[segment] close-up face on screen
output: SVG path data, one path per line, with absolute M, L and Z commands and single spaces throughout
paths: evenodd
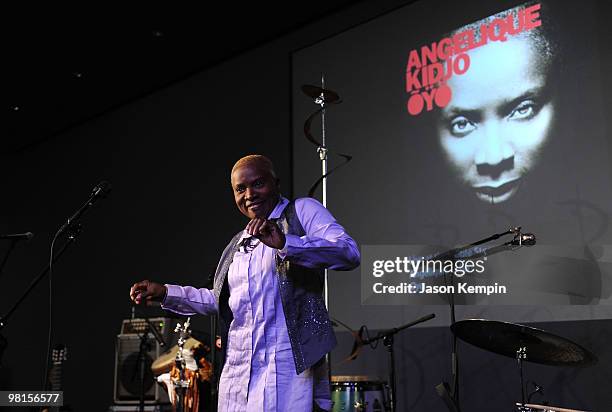
M 537 246 L 488 250 L 489 244 L 478 250 L 482 272 L 462 276 L 460 280 L 479 287 L 506 288 L 504 293 L 462 295 L 463 305 L 520 305 L 527 314 L 527 307 L 566 304 L 605 306 L 612 301 L 611 268 L 604 256 L 612 237 L 609 229 L 612 199 L 609 156 L 602 102 L 609 86 L 601 76 L 601 59 L 606 59 L 593 22 L 598 5 L 590 1 L 572 12 L 556 2 L 541 1 L 492 3 L 474 0 L 461 5 L 440 2 L 440 11 L 432 21 L 430 3 L 417 2 L 293 54 L 294 91 L 304 84 L 318 85 L 323 73 L 326 86 L 339 95 L 342 103 L 327 107 L 325 133 L 333 149 L 353 156 L 353 160 L 327 179 L 330 205 L 358 231 L 367 262 L 361 264 L 361 278 L 369 281 L 361 290 L 362 304 L 445 304 L 445 299 L 429 300 L 408 291 L 419 276 L 440 286 L 442 278 L 414 271 L 415 278 L 398 276 L 398 269 L 373 273 L 391 261 L 427 262 L 446 250 L 518 227 L 537 238 Z M 317 179 L 317 163 L 310 157 L 303 131 L 304 120 L 317 110 L 308 98 L 296 92 L 294 96 L 294 188 L 300 195 Z M 407 292 L 389 295 L 376 285 L 401 285 Z M 342 162 L 331 154 L 331 166 Z M 314 132 L 323 125 L 312 123 Z
M 535 29 L 530 32 L 508 37 L 505 41 L 492 42 L 468 51 L 469 67 L 463 74 L 451 76 L 446 82 L 452 95 L 448 104 L 440 110 L 437 126 L 438 139 L 445 158 L 458 181 L 467 186 L 479 200 L 495 205 L 508 200 L 520 189 L 522 181 L 528 178 L 530 171 L 538 165 L 541 152 L 555 138 L 550 135 L 555 116 L 555 103 L 550 84 L 551 52 L 544 34 Z M 514 17 L 518 11 L 514 8 L 507 16 Z M 469 25 L 477 30 L 479 24 Z M 489 24 L 495 19 L 488 19 Z

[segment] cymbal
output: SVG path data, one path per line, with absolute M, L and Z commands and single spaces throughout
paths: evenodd
M 509 357 L 516 358 L 516 353 L 519 348 L 526 347 L 526 361 L 542 364 L 557 366 L 587 366 L 597 362 L 597 357 L 586 349 L 567 339 L 543 330 L 523 325 L 505 322 L 480 319 L 470 319 L 457 322 L 450 327 L 455 335 L 466 342 L 488 351 Z
M 336 92 L 316 86 L 312 85 L 302 85 L 301 88 L 304 94 L 314 99 L 320 98 L 323 93 L 323 98 L 326 103 L 333 103 L 339 100 L 340 98 Z

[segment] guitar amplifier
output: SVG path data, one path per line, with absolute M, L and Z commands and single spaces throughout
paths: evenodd
M 108 412 L 140 412 L 139 405 L 113 405 L 109 407 Z M 144 412 L 172 412 L 172 405 L 148 405 L 144 407 Z
M 139 355 L 143 333 L 148 330 L 148 325 L 144 319 L 130 319 L 122 321 L 121 333 L 117 335 L 116 344 L 114 387 L 114 404 L 138 404 L 143 386 L 141 382 L 141 364 Z M 148 333 L 143 347 L 144 365 L 144 395 L 145 403 L 149 404 L 170 403 L 166 390 L 155 380 L 151 368 L 152 363 L 170 347 L 172 327 L 171 318 L 150 318 L 150 322 L 159 332 L 166 343 L 166 347 L 161 347 L 151 332 Z
M 120 335 L 126 335 L 141 334 L 150 328 L 149 327 L 145 319 L 139 318 L 132 319 L 126 319 L 122 321 Z M 164 340 L 170 336 L 172 329 L 171 318 L 166 318 L 161 317 L 157 318 L 150 318 L 149 321 L 153 326 L 164 338 Z

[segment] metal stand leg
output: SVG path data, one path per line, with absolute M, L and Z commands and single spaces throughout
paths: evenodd
M 527 347 L 520 347 L 517 351 L 516 353 L 518 366 L 519 370 L 521 390 L 521 403 L 524 405 L 526 401 L 525 396 L 525 388 L 524 383 L 523 370 L 522 361 L 526 359 L 527 359 Z
M 383 339 L 383 343 L 389 353 L 389 361 L 390 373 L 389 380 L 390 385 L 389 408 L 389 412 L 395 412 L 396 408 L 396 379 L 394 353 L 393 345 L 394 341 L 393 335 L 388 335 Z

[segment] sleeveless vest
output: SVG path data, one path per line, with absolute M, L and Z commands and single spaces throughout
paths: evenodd
M 336 345 L 336 339 L 322 295 L 324 282 L 324 269 L 312 269 L 301 266 L 282 259 L 276 254 L 276 274 L 278 278 L 278 285 L 297 374 L 301 373 L 315 364 Z M 229 290 L 227 275 L 235 253 L 238 249 L 238 242 L 244 231 L 240 231 L 232 239 L 223 252 L 215 274 L 213 290 L 219 310 L 219 334 L 224 344 L 223 360 L 226 354 L 225 346 L 230 325 L 233 319 L 233 315 L 229 306 Z M 293 200 L 285 208 L 279 218 L 275 220 L 277 224 L 285 234 L 304 236 L 305 232 L 296 214 Z

